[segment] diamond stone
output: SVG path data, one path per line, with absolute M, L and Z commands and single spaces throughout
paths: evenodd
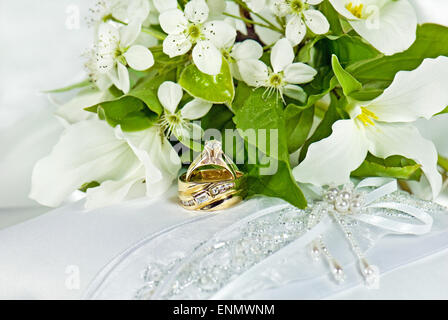
M 209 200 L 209 194 L 207 192 L 203 192 L 198 194 L 197 194 L 194 196 L 196 203 L 200 205 L 201 204 Z

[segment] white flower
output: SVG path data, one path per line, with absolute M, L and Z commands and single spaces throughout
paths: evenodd
M 130 133 L 122 132 L 119 126 L 114 129 L 104 121 L 95 119 L 80 122 L 68 127 L 49 156 L 40 160 L 34 167 L 30 197 L 43 205 L 54 207 L 58 206 L 73 192 L 80 188 L 83 184 L 95 181 L 101 186 L 87 190 L 87 198 L 86 207 L 91 208 L 112 205 L 133 197 L 147 196 L 152 197 L 158 197 L 166 191 L 176 177 L 181 165 L 179 157 L 167 140 L 160 136 L 158 127 L 153 127 L 142 131 Z
M 220 73 L 222 62 L 222 55 L 221 50 L 231 47 L 235 41 L 236 35 L 235 29 L 224 21 L 212 21 L 206 22 L 209 14 L 209 9 L 204 0 L 192 0 L 186 4 L 184 13 L 178 9 L 170 10 L 163 12 L 159 18 L 161 27 L 168 35 L 163 44 L 163 52 L 172 57 L 182 55 L 188 52 L 194 46 L 192 53 L 194 63 L 201 72 L 211 75 L 216 75 Z
M 144 21 L 147 17 L 150 11 L 150 3 L 146 0 L 100 0 L 89 10 L 91 15 L 88 23 L 95 25 L 102 23 L 109 19 L 116 19 L 123 22 L 128 23 L 135 21 Z
M 238 80 L 243 80 L 238 67 L 238 63 L 243 63 L 247 60 L 257 60 L 261 58 L 263 54 L 263 48 L 257 41 L 249 39 L 242 42 L 236 43 L 233 47 L 229 55 L 230 66 L 233 77 Z
M 163 131 L 166 131 L 166 136 L 169 137 L 173 134 L 181 141 L 185 138 L 187 139 L 192 138 L 192 132 L 196 129 L 202 132 L 201 127 L 197 128 L 195 124 L 189 122 L 188 120 L 193 120 L 201 118 L 208 113 L 213 104 L 196 98 L 185 104 L 181 110 L 177 110 L 180 102 L 183 96 L 183 92 L 182 87 L 178 84 L 170 81 L 166 81 L 161 84 L 158 90 L 158 97 L 160 102 L 164 108 L 164 113 L 161 118 L 161 126 Z
M 222 14 L 220 18 L 221 18 L 226 22 L 233 26 L 236 30 L 246 35 L 247 33 L 247 28 L 245 22 L 240 19 L 235 18 L 223 15 Z M 238 4 L 232 1 L 225 1 L 225 13 L 230 14 L 234 16 L 240 16 L 240 8 Z
M 448 57 L 440 57 L 436 59 L 425 59 L 419 67 L 412 71 L 402 71 L 398 73 L 390 86 L 377 98 L 372 101 L 364 102 L 355 102 L 350 111 L 351 119 L 337 121 L 333 126 L 333 133 L 327 138 L 313 144 L 309 148 L 306 158 L 293 171 L 295 178 L 301 182 L 319 185 L 334 184 L 339 185 L 349 181 L 350 173 L 359 167 L 364 160 L 368 152 L 380 158 L 386 158 L 393 155 L 401 155 L 417 162 L 426 176 L 432 188 L 432 193 L 435 198 L 441 190 L 442 179 L 437 169 L 437 152 L 433 143 L 423 138 L 415 126 L 410 123 L 422 117 L 429 119 L 435 114 L 443 110 L 448 104 L 448 90 L 446 90 L 446 80 L 448 76 Z
M 244 0 L 244 1 L 251 10 L 257 13 L 261 12 L 266 6 L 267 4 L 267 0 Z
M 133 22 L 128 25 L 123 27 L 119 30 L 110 24 L 104 23 L 99 26 L 98 33 L 98 41 L 94 51 L 93 61 L 91 60 L 90 65 L 91 77 L 94 81 L 98 81 L 97 77 L 106 75 L 112 81 L 114 85 L 125 93 L 129 91 L 130 87 L 129 74 L 126 65 L 128 65 L 133 69 L 141 71 L 148 69 L 154 64 L 154 59 L 150 50 L 142 45 L 133 44 L 136 40 L 140 32 L 141 26 L 140 22 Z
M 294 46 L 300 43 L 306 35 L 307 27 L 315 34 L 326 34 L 329 30 L 329 23 L 325 16 L 319 11 L 312 8 L 311 5 L 316 5 L 322 2 L 324 0 L 275 0 L 273 4 L 274 12 L 278 17 L 286 17 L 287 19 L 285 34 L 286 38 L 290 40 Z
M 262 61 L 256 60 L 243 60 L 238 63 L 239 70 L 243 79 L 248 85 L 256 87 L 268 87 L 267 92 L 271 92 L 276 91 L 282 95 L 284 94 L 292 98 L 300 100 L 303 95 L 303 90 L 295 84 L 309 83 L 317 73 L 315 69 L 303 63 L 293 63 L 294 57 L 294 52 L 289 40 L 284 38 L 278 41 L 272 49 L 271 56 L 271 60 L 272 70 L 265 65 Z
M 414 9 L 410 3 L 406 0 L 329 0 L 334 8 L 342 15 L 347 18 L 354 30 L 377 49 L 386 55 L 390 55 L 407 50 L 414 42 L 416 38 L 417 18 Z

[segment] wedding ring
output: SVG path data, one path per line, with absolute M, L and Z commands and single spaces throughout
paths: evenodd
M 223 151 L 221 142 L 216 140 L 206 141 L 203 152 L 194 160 L 188 169 L 186 175 L 186 181 L 190 180 L 191 177 L 195 171 L 202 167 L 209 166 L 219 167 L 224 169 L 232 175 L 233 179 L 236 179 L 236 170 L 238 170 L 236 166 L 233 162 Z
M 204 151 L 201 154 L 190 166 L 186 173 L 180 176 L 178 180 L 179 201 L 182 207 L 189 210 L 211 211 L 222 210 L 233 206 L 243 200 L 246 190 L 246 177 L 224 153 L 221 148 L 221 143 L 217 141 L 208 141 L 205 145 Z

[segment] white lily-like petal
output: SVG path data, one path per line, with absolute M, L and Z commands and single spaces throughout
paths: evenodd
M 172 58 L 176 56 L 182 55 L 186 53 L 191 49 L 192 45 L 191 41 L 183 34 L 171 34 L 173 35 L 168 35 L 163 42 L 163 52 L 168 55 L 171 59 Z
M 210 110 L 213 105 L 212 103 L 205 101 L 204 100 L 196 98 L 186 104 L 181 110 L 181 116 L 185 119 L 192 120 L 201 118 L 207 114 Z
M 286 67 L 284 71 L 285 78 L 284 78 L 288 83 L 297 84 L 307 83 L 313 80 L 317 73 L 317 71 L 313 68 L 306 64 L 302 63 L 293 63 Z
M 188 21 L 184 14 L 181 10 L 177 9 L 174 9 L 162 12 L 159 17 L 160 26 L 164 32 L 170 35 L 174 34 L 178 34 L 184 31 L 187 27 Z
M 317 185 L 343 184 L 349 182 L 351 172 L 359 167 L 366 157 L 369 146 L 356 124 L 353 120 L 340 120 L 335 123 L 332 128 L 333 132 L 329 137 L 312 144 L 309 148 L 306 158 L 297 167 L 293 169 L 293 174 L 297 181 L 304 183 L 309 183 Z
M 129 92 L 130 88 L 130 84 L 129 73 L 126 67 L 127 66 L 125 66 L 119 62 L 118 61 L 117 66 L 118 82 L 119 86 L 117 86 L 118 88 L 122 90 L 125 94 Z
M 281 72 L 282 71 L 293 62 L 294 58 L 294 52 L 291 44 L 288 39 L 284 38 L 276 42 L 276 43 L 272 49 L 271 56 L 271 64 L 275 73 Z
M 370 142 L 369 151 L 376 156 L 384 159 L 393 155 L 401 155 L 407 158 L 412 159 L 422 165 L 421 169 L 425 174 L 431 186 L 434 199 L 440 193 L 442 182 L 442 178 L 437 168 L 437 162 L 438 156 L 436 148 L 432 142 L 423 138 L 418 131 L 413 125 L 398 123 L 386 123 L 376 122 L 374 126 L 369 126 L 365 128 L 366 137 Z
M 327 19 L 320 11 L 312 9 L 303 12 L 306 24 L 313 33 L 318 34 L 324 34 L 328 32 L 330 27 L 329 23 Z
M 154 65 L 154 57 L 149 49 L 141 45 L 133 45 L 123 54 L 129 66 L 135 70 L 142 71 L 147 69 Z
M 171 81 L 165 81 L 159 86 L 158 93 L 158 98 L 163 107 L 171 113 L 175 113 L 178 106 L 182 98 L 183 94 L 182 87 L 178 84 Z
M 93 209 L 115 205 L 127 200 L 137 197 L 143 197 L 145 194 L 144 189 L 144 173 L 145 173 L 143 165 L 141 165 L 124 178 L 117 180 L 108 180 L 104 182 L 99 186 L 94 188 L 89 188 L 86 192 L 86 200 L 85 207 L 88 209 Z M 128 197 L 132 189 L 137 187 L 140 186 L 140 191 L 132 197 Z
M 194 46 L 192 54 L 194 63 L 198 68 L 201 72 L 211 75 L 215 75 L 219 74 L 221 69 L 222 63 L 222 57 L 221 53 L 211 41 L 207 40 L 201 40 Z
M 401 71 L 397 73 L 391 85 L 381 95 L 366 106 L 370 110 L 382 121 L 391 122 L 412 122 L 421 117 L 428 119 L 443 110 L 448 104 L 448 92 L 447 88 L 448 70 L 448 57 L 441 56 L 435 59 L 425 59 L 421 65 L 416 69 L 412 71 Z
M 153 3 L 158 12 L 162 13 L 169 10 L 174 9 L 176 9 L 178 4 L 176 0 L 152 0 Z
M 239 70 L 244 81 L 250 86 L 257 87 L 265 85 L 269 77 L 269 72 L 268 68 L 264 63 L 259 60 L 242 60 L 237 63 Z
M 122 132 L 118 126 L 117 131 L 117 136 L 125 140 L 131 148 L 145 169 L 146 191 L 146 196 L 153 198 L 162 195 L 171 185 L 181 167 L 180 158 L 169 142 L 165 137 L 161 137 L 159 128 L 156 126 L 145 130 L 136 132 Z
M 225 22 L 216 20 L 205 23 L 203 28 L 203 32 L 206 38 L 212 42 L 217 49 L 230 48 L 234 44 L 236 37 L 236 30 L 231 26 Z
M 352 4 L 364 5 L 360 15 L 355 16 L 345 7 L 352 1 L 340 0 L 330 0 L 335 9 L 341 14 L 348 18 L 350 23 L 356 32 L 377 49 L 386 55 L 390 55 L 407 50 L 412 45 L 416 38 L 417 19 L 415 11 L 411 4 L 406 0 L 389 1 L 379 0 L 360 0 Z
M 184 14 L 185 12 L 185 17 L 190 21 L 196 23 L 202 23 L 206 21 L 209 15 L 209 9 L 205 0 L 191 0 L 185 5 Z
M 294 45 L 299 45 L 297 44 L 301 43 L 305 36 L 307 31 L 306 26 L 302 19 L 300 17 L 296 16 L 292 16 L 288 21 L 286 25 L 285 34 L 286 38 Z
M 120 45 L 125 48 L 129 46 L 136 41 L 141 29 L 141 22 L 139 21 L 134 21 L 123 27 L 120 30 Z
M 73 124 L 82 121 L 94 118 L 95 114 L 84 110 L 84 108 L 95 105 L 104 101 L 108 100 L 110 94 L 106 91 L 103 91 L 89 88 L 81 91 L 72 99 L 66 103 L 59 106 L 56 111 L 55 115 L 63 119 L 69 124 Z
M 257 41 L 249 39 L 242 42 L 236 43 L 233 47 L 231 54 L 232 58 L 233 58 L 238 61 L 240 60 L 244 60 L 253 59 L 257 60 L 261 58 L 263 54 L 263 48 Z
M 54 207 L 58 206 L 74 191 L 81 187 L 84 183 L 94 181 L 101 182 L 109 180 L 119 180 L 125 177 L 139 165 L 139 161 L 126 142 L 116 139 L 113 128 L 109 126 L 106 122 L 94 119 L 77 123 L 67 128 L 49 156 L 40 160 L 35 166 L 32 177 L 32 185 L 30 197 L 43 205 Z

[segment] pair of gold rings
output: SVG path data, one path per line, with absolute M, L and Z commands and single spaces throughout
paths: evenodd
M 206 141 L 203 151 L 191 164 L 186 173 L 180 176 L 178 180 L 178 194 L 180 203 L 182 207 L 188 210 L 213 211 L 226 209 L 240 202 L 244 197 L 246 177 L 223 151 L 221 142 L 216 140 Z

